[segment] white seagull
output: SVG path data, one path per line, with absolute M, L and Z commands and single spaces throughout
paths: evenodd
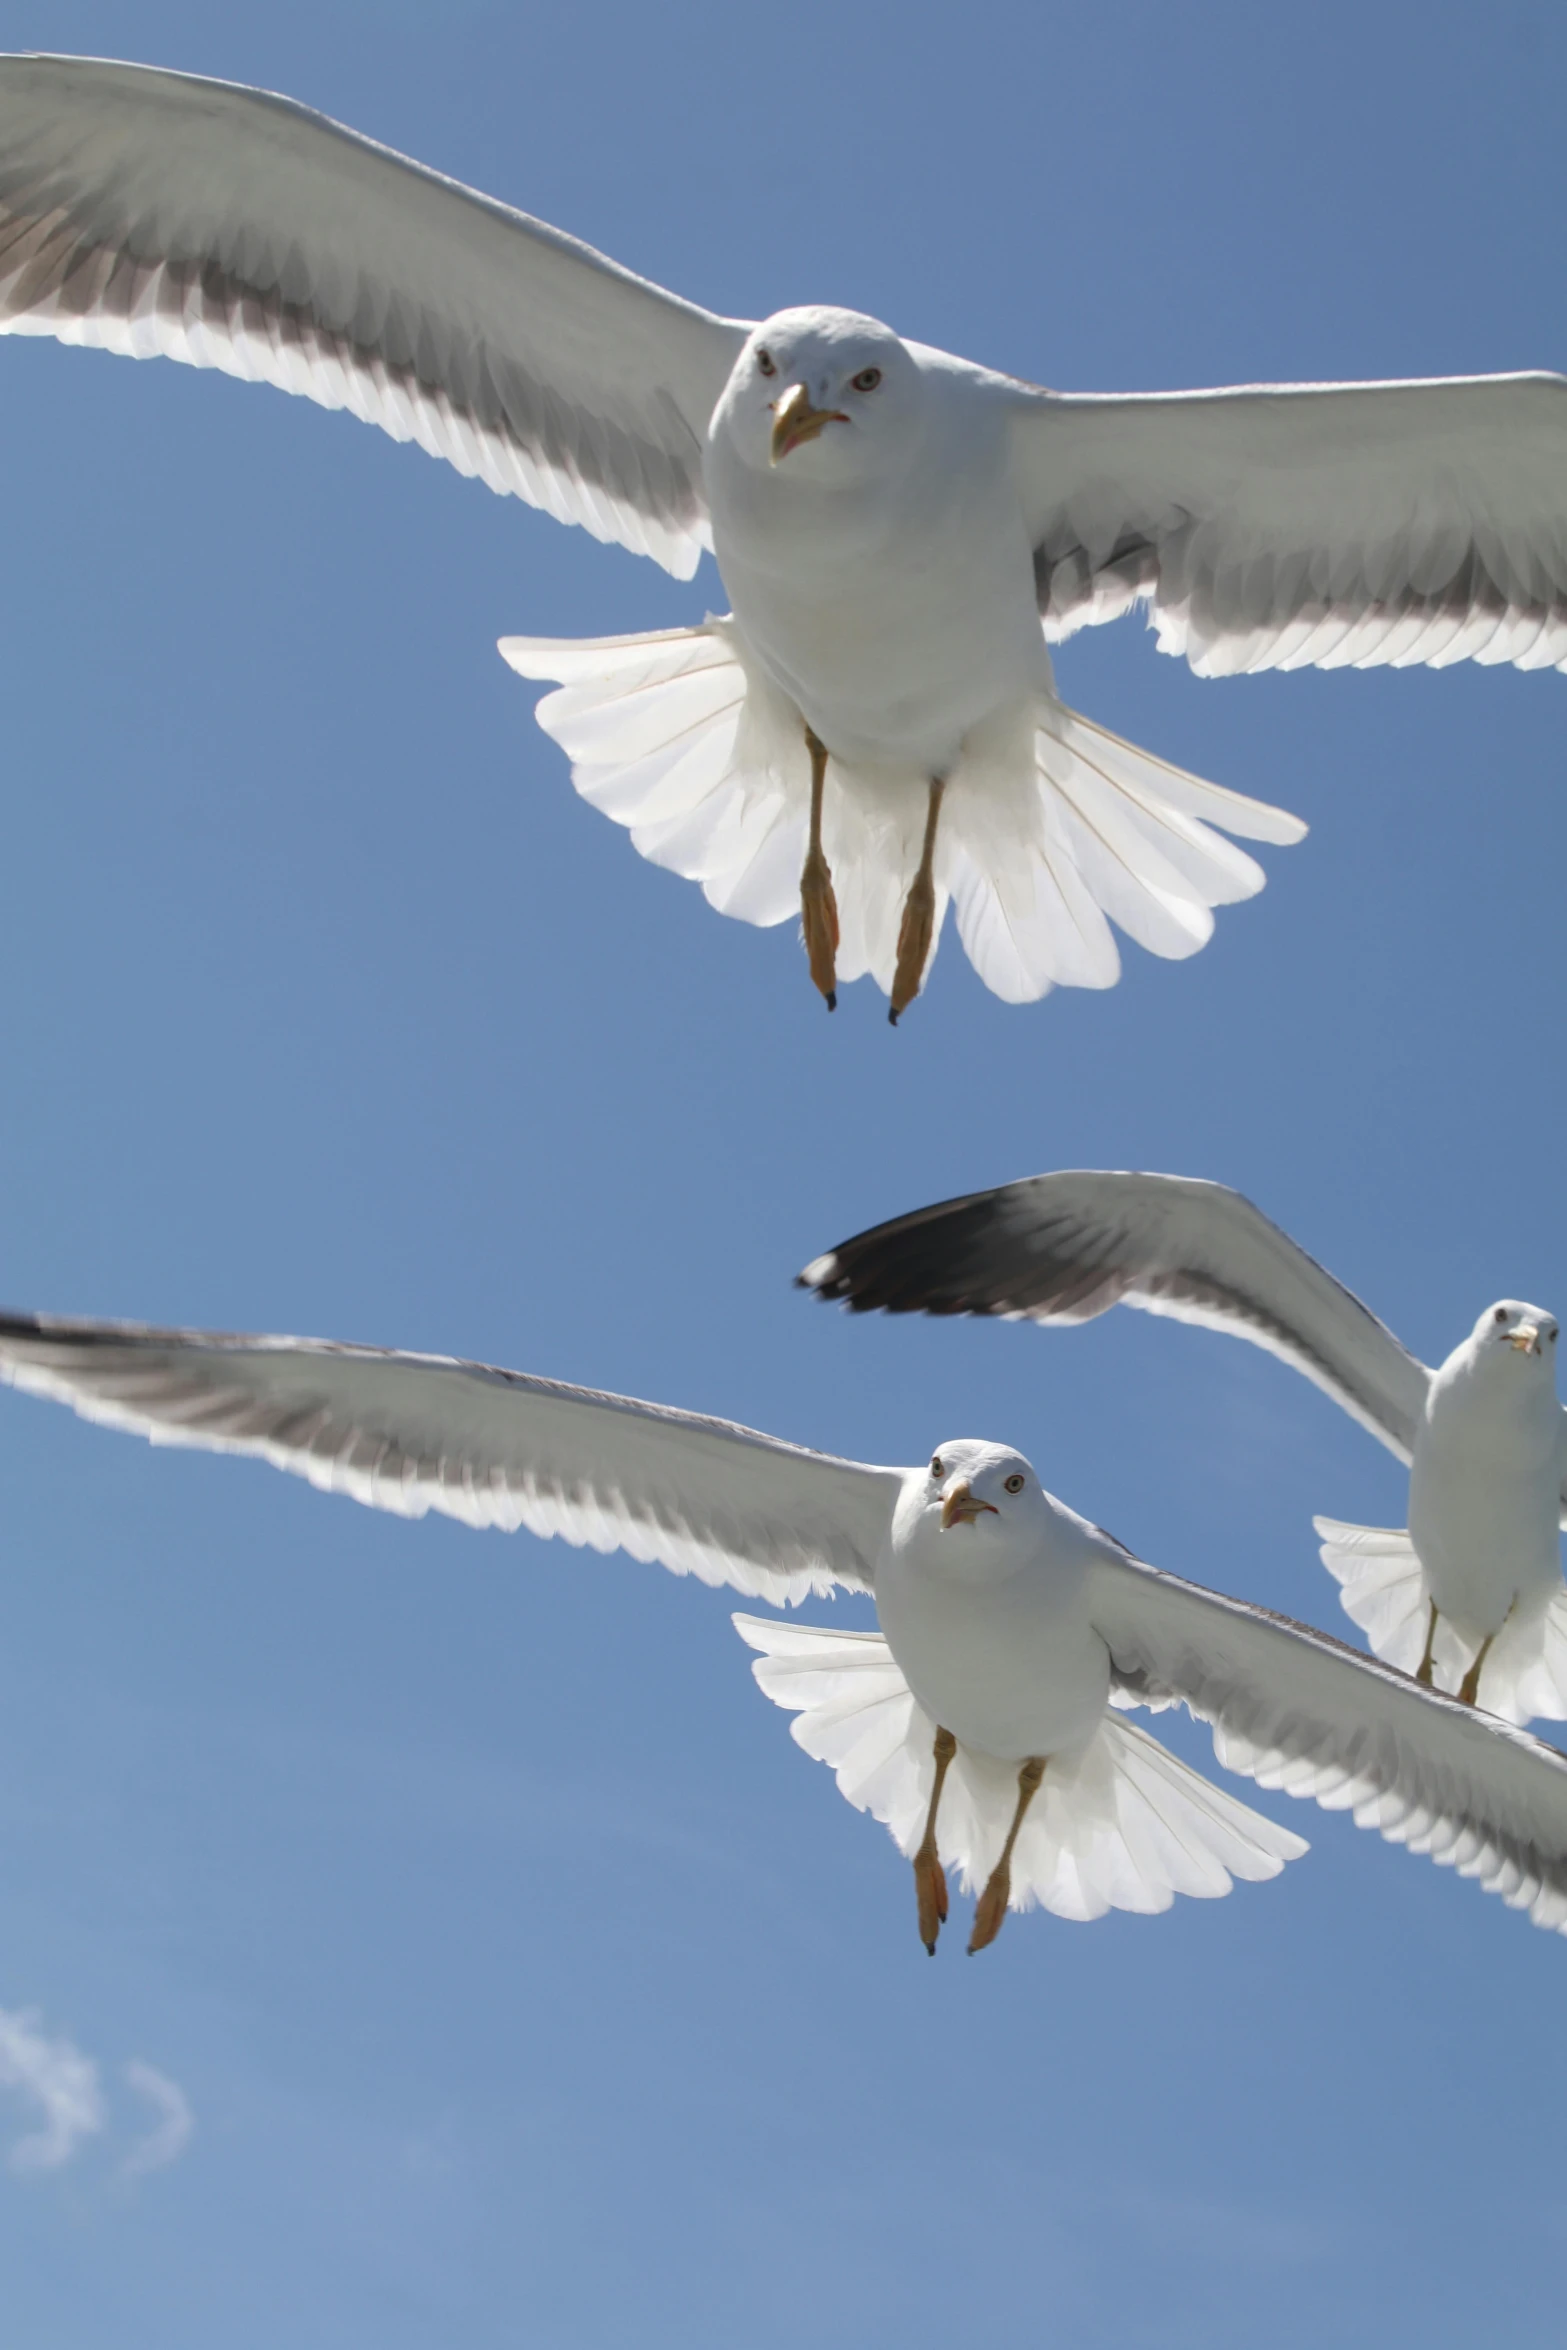
M 1261 869 L 1223 834 L 1283 843 L 1301 837 L 1296 819 L 1198 780 L 1106 733 L 1056 698 L 1047 644 L 1146 602 L 1163 648 L 1209 676 L 1281 666 L 1477 661 L 1567 666 L 1567 385 L 1556 375 L 1104 396 L 1057 394 L 904 339 L 868 316 L 829 307 L 790 308 L 758 324 L 719 317 L 633 275 L 582 244 L 277 96 L 143 67 L 70 58 L 0 58 L 0 329 L 215 367 L 341 407 L 686 578 L 711 547 L 734 609 L 695 628 L 587 643 L 508 639 L 502 651 L 522 674 L 561 682 L 538 714 L 571 754 L 577 788 L 722 910 L 764 925 L 801 913 L 812 976 L 831 1006 L 838 979 L 872 971 L 898 1013 L 918 991 L 950 901 L 969 958 L 999 996 L 1029 1001 L 1057 983 L 1109 986 L 1120 970 L 1110 920 L 1157 955 L 1187 956 L 1211 935 L 1213 908 L 1259 889 Z
M 1210 1182 L 1149 1173 L 1058 1171 L 922 1209 L 864 1232 L 811 1263 L 799 1282 L 856 1310 L 993 1315 L 1072 1325 L 1121 1303 L 1246 1338 L 1302 1371 L 1410 1467 L 1408 1529 L 1364 1527 L 1317 1517 L 1323 1560 L 1340 1582 L 1342 1604 L 1381 1657 L 1431 1683 L 1511 1721 L 1567 1717 L 1567 1605 L 1558 1532 L 1567 1508 L 1567 1420 L 1554 1392 L 1559 1320 L 1542 1308 L 1507 1298 L 1491 1305 L 1437 1370 L 1418 1362 L 1366 1306 L 1239 1193 Z
M 517 1528 L 651 1561 L 780 1604 L 837 1588 L 874 1593 L 882 1629 L 872 1635 L 737 1616 L 766 1693 L 801 1714 L 793 1733 L 807 1751 L 833 1764 L 844 1796 L 885 1822 L 914 1866 L 921 1940 L 933 1949 L 947 1905 L 947 1869 L 980 1890 L 969 1949 L 992 1941 L 1008 1908 L 1038 1902 L 1068 1918 L 1168 1908 L 1175 1894 L 1222 1895 L 1235 1878 L 1269 1878 L 1305 1845 L 1210 1784 L 1121 1715 L 1181 1703 L 1213 1727 L 1216 1756 L 1226 1768 L 1318 1802 L 1477 1880 L 1545 1928 L 1567 1933 L 1567 1757 L 1304 1626 L 1157 1571 L 1048 1494 L 1024 1456 L 995 1442 L 953 1440 L 917 1468 L 874 1467 L 806 1450 L 720 1420 L 463 1361 L 291 1338 L 236 1336 L 44 1317 L 0 1316 L 0 1378 L 159 1442 L 253 1455 L 365 1503 L 414 1518 L 436 1509 L 475 1527 Z

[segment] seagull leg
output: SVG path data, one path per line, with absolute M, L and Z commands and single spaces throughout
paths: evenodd
M 935 910 L 933 867 L 935 841 L 945 779 L 931 781 L 921 861 L 906 901 L 900 927 L 889 1020 L 895 1027 L 900 1015 L 918 994 L 931 949 Z
M 836 1008 L 835 954 L 839 943 L 839 920 L 829 867 L 822 846 L 821 833 L 824 786 L 828 755 L 826 748 L 808 725 L 804 734 L 811 761 L 811 799 L 808 850 L 801 876 L 802 923 L 811 978 L 825 999 L 829 1012 Z
M 1434 1664 L 1434 1644 L 1438 1620 L 1438 1609 L 1432 1600 L 1429 1604 L 1429 1620 L 1424 1648 L 1415 1677 L 1420 1684 L 1429 1687 L 1433 1686 Z
M 913 1860 L 918 1909 L 919 1935 L 928 1953 L 933 1957 L 940 1928 L 948 1913 L 948 1890 L 946 1876 L 938 1855 L 936 1833 L 937 1812 L 947 1771 L 957 1749 L 953 1734 L 939 1727 L 934 1740 L 935 1776 L 927 1814 L 923 1838 Z
M 1516 1593 L 1501 1626 L 1484 1638 L 1457 1692 L 1460 1702 L 1472 1707 L 1477 1706 L 1480 1675 L 1497 1634 L 1509 1620 L 1517 1605 Z
M 1047 1757 L 1026 1759 L 1019 1772 L 1017 1804 L 1002 1852 L 977 1904 L 968 1950 L 970 1956 L 988 1946 L 998 1935 L 1006 1915 L 1011 1887 L 1010 1868 L 1012 1852 L 1025 1816 L 1045 1773 Z

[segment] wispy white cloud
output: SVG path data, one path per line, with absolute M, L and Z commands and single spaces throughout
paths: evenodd
M 173 2163 L 184 2150 L 194 2130 L 194 2116 L 188 2098 L 176 2083 L 142 2059 L 131 2059 L 123 2068 L 125 2080 L 154 2106 L 158 2117 L 152 2129 L 134 2145 L 121 2167 L 121 2178 L 135 2179 Z
M 97 2062 L 66 2037 L 47 2034 L 36 2010 L 0 2010 L 0 2103 L 8 2098 L 30 2110 L 38 2125 L 12 2141 L 2 2157 L 14 2172 L 29 2174 L 58 2171 L 71 2162 L 89 2142 L 114 2129 Z M 118 2168 L 121 2180 L 134 2180 L 168 2166 L 182 2154 L 196 2126 L 190 2102 L 178 2084 L 143 2059 L 132 2059 L 121 2068 L 126 2085 L 154 2109 L 152 2127 L 143 2128 Z
M 43 2124 L 12 2143 L 7 2158 L 12 2169 L 24 2172 L 58 2169 L 70 2160 L 84 2140 L 104 2130 L 106 2116 L 97 2065 L 66 2038 L 49 2038 L 40 2028 L 36 2011 L 0 2011 L 0 2088 L 11 2091 L 40 2112 Z

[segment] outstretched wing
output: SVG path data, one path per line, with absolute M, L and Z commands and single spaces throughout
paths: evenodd
M 1462 659 L 1567 668 L 1567 379 L 1540 373 L 1421 382 L 1248 388 L 1135 397 L 1036 395 L 1018 399 L 1016 428 L 1043 615 L 1053 637 L 1150 601 L 1161 650 L 1185 656 L 1200 675 L 1307 666 L 1445 664 Z
M 12 1314 L 0 1317 L 0 1380 L 69 1405 L 85 1417 L 167 1444 L 252 1455 L 368 1505 L 411 1518 L 436 1510 L 473 1526 L 528 1531 L 657 1563 L 779 1604 L 839 1586 L 869 1589 L 900 1488 L 900 1474 L 810 1452 L 735 1424 L 461 1360 L 285 1337 L 242 1336 Z
M 1111 1651 L 1120 1704 L 1182 1704 L 1212 1727 L 1220 1764 L 1262 1784 L 1351 1813 L 1357 1824 L 1474 1878 L 1543 1927 L 1567 1934 L 1567 1758 L 1547 1744 L 1303 1625 L 1164 1574 L 1106 1546 L 1092 1569 L 1092 1619 Z
M 1121 1303 L 1243 1337 L 1281 1357 L 1330 1395 L 1402 1459 L 1409 1460 L 1431 1376 L 1367 1307 L 1240 1194 L 1209 1181 L 1135 1172 L 1062 1171 L 1034 1177 L 916 1211 L 846 1240 L 803 1270 L 799 1283 L 855 1309 L 1028 1317 L 1045 1324 L 1083 1322 Z
M 54 335 L 136 357 L 163 355 L 276 386 L 352 412 L 507 492 L 690 577 L 708 540 L 700 461 L 707 424 L 747 330 L 663 291 L 560 232 L 430 171 L 281 96 L 141 66 L 63 57 L 0 57 L 0 331 Z

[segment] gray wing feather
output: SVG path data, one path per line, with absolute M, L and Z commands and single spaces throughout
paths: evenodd
M 1217 1184 L 1162 1174 L 1062 1170 L 918 1210 L 859 1234 L 813 1262 L 799 1277 L 802 1284 L 855 1310 L 1029 1317 L 1041 1323 L 1079 1323 L 1122 1303 L 1245 1338 L 1289 1362 L 1331 1396 L 1407 1463 L 1431 1376 L 1367 1307 L 1241 1195 Z
M 1200 675 L 1276 668 L 1507 662 L 1523 667 L 1567 667 L 1567 379 L 1540 373 L 1403 383 L 1257 387 L 1143 396 L 1018 396 L 1018 435 L 1045 632 L 1057 638 L 1148 601 L 1163 651 L 1185 656 Z
M 1356 1823 L 1478 1881 L 1544 1928 L 1567 1934 L 1567 1758 L 1547 1744 L 1305 1626 L 1170 1576 L 1108 1549 L 1094 1566 L 1091 1603 L 1097 1628 L 1111 1650 L 1118 1704 L 1183 1705 L 1211 1727 L 1220 1764 L 1261 1784 L 1352 1814 Z
M 900 1487 L 900 1472 L 875 1469 L 789 1445 L 739 1425 L 471 1362 L 286 1337 L 232 1335 L 32 1316 L 0 1316 L 0 1381 L 68 1405 L 87 1418 L 168 1444 L 250 1455 L 370 1506 L 413 1518 L 435 1510 L 478 1528 L 525 1529 L 606 1552 L 614 1549 L 781 1604 L 838 1587 L 869 1589 Z
M 708 541 L 701 461 L 707 424 L 746 331 L 637 277 L 581 243 L 372 142 L 281 96 L 143 67 L 78 58 L 0 57 L 0 332 L 44 334 L 137 357 L 165 355 L 340 406 L 489 483 L 689 576 Z

